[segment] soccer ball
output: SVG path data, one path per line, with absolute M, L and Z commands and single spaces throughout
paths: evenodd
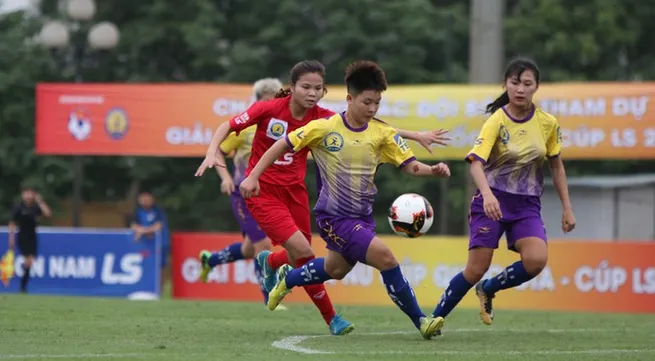
M 431 227 L 433 223 L 434 212 L 430 203 L 421 195 L 412 193 L 408 193 L 400 196 L 394 201 L 389 209 L 388 219 L 391 227 L 396 234 L 408 238 L 416 238 L 421 236 L 427 232 Z

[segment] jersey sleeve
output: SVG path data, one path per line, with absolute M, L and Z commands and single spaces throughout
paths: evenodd
M 500 117 L 493 115 L 485 121 L 485 122 L 477 138 L 473 147 L 466 157 L 466 159 L 469 163 L 475 160 L 481 161 L 484 164 L 486 164 L 500 132 Z
M 397 167 L 401 167 L 415 160 L 415 156 L 408 143 L 405 139 L 400 136 L 395 129 L 389 127 L 383 131 L 383 140 L 381 143 L 381 150 L 380 163 L 390 163 Z
M 243 130 L 249 127 L 257 124 L 266 118 L 269 113 L 271 108 L 273 105 L 272 103 L 268 102 L 259 101 L 254 103 L 244 112 L 233 118 L 229 121 L 230 127 L 237 135 Z
M 235 132 L 229 134 L 227 138 L 221 143 L 220 148 L 223 153 L 228 154 L 233 151 L 237 149 L 241 146 L 242 141 L 240 135 L 239 137 Z
M 286 137 L 286 141 L 289 147 L 295 152 L 307 147 L 312 148 L 317 146 L 324 138 L 330 129 L 330 122 L 326 120 L 311 120 L 308 124 L 289 133 Z
M 562 140 L 562 136 L 560 127 L 559 123 L 556 119 L 555 122 L 547 139 L 546 144 L 547 156 L 550 158 L 554 158 L 560 155 L 561 151 Z

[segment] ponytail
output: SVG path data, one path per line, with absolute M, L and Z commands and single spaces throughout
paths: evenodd
M 291 94 L 291 90 L 289 89 L 281 89 L 276 93 L 275 98 L 283 98 L 288 96 Z
M 486 106 L 486 113 L 491 114 L 495 113 L 496 111 L 506 105 L 510 102 L 509 96 L 507 91 L 505 91 L 495 100 L 491 103 Z

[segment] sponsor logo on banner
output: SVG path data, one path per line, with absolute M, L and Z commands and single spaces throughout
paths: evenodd
M 497 300 L 494 307 L 501 309 L 554 310 L 612 312 L 655 313 L 655 265 L 652 260 L 655 244 L 622 242 L 609 243 L 588 241 L 554 241 L 549 241 L 549 264 L 536 278 L 516 288 L 503 291 L 503 297 Z M 177 298 L 232 300 L 262 302 L 262 297 L 256 282 L 252 261 L 243 261 L 219 266 L 211 273 L 209 282 L 205 285 L 199 281 L 200 265 L 196 259 L 200 249 L 220 249 L 232 243 L 237 234 L 179 233 L 173 235 L 173 295 Z M 467 238 L 423 237 L 411 242 L 391 236 L 381 236 L 399 260 L 404 275 L 414 289 L 420 304 L 426 307 L 434 307 L 453 276 L 464 269 L 467 257 Z M 378 270 L 358 263 L 343 280 L 326 282 L 328 292 L 334 304 L 391 305 Z M 506 249 L 498 249 L 495 254 L 493 262 L 485 277 L 495 276 L 518 259 L 518 255 Z M 311 302 L 303 292 L 294 292 L 285 298 L 285 302 Z M 462 301 L 459 307 L 478 308 L 478 300 L 471 292 Z M 317 258 L 326 255 L 324 243 L 319 237 L 312 242 Z
M 135 243 L 131 231 L 124 231 L 45 228 L 39 230 L 39 253 L 36 257 L 30 272 L 32 278 L 28 286 L 29 293 L 92 296 L 109 296 L 128 297 L 135 294 L 142 299 L 148 293 L 150 298 L 158 298 L 160 273 L 159 260 L 160 236 L 153 240 Z M 17 292 L 19 288 L 19 281 L 24 271 L 22 266 L 25 260 L 22 255 L 16 255 L 14 262 L 15 277 L 0 287 L 0 292 Z M 3 227 L 0 231 L 0 252 L 7 249 L 8 245 L 7 229 Z
M 87 139 L 91 132 L 92 128 L 91 119 L 89 115 L 86 111 L 81 109 L 77 109 L 72 111 L 69 115 L 68 120 L 68 130 L 75 140 L 79 141 L 83 141 Z
M 129 124 L 129 120 L 126 113 L 123 109 L 117 107 L 109 110 L 105 117 L 105 129 L 107 134 L 111 139 L 118 140 L 122 139 L 126 134 L 128 130 Z

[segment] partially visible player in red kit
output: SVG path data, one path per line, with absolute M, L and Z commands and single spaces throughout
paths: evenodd
M 271 253 L 266 251 L 256 255 L 264 274 L 264 285 L 269 292 L 276 284 L 275 270 L 287 263 L 300 267 L 315 258 L 311 245 L 311 224 L 308 193 L 304 182 L 308 150 L 286 153 L 261 175 L 259 192 L 246 200 L 248 208 L 257 223 L 276 246 L 284 246 L 282 250 Z M 222 124 L 217 128 L 204 160 L 194 175 L 201 176 L 209 167 L 225 167 L 225 160 L 218 148 L 231 131 L 239 132 L 253 125 L 257 125 L 246 175 L 251 171 L 265 152 L 278 140 L 283 138 L 290 132 L 305 125 L 312 120 L 330 117 L 335 113 L 316 105 L 327 91 L 324 86 L 325 68 L 319 61 L 305 60 L 295 65 L 290 71 L 290 89 L 281 91 L 274 100 L 254 103 L 247 111 Z M 333 335 L 345 335 L 354 329 L 352 324 L 336 314 L 323 284 L 317 284 L 303 287 L 320 311 Z M 432 143 L 439 143 L 444 140 L 443 131 L 427 132 L 398 131 L 405 138 L 415 140 L 428 149 Z

